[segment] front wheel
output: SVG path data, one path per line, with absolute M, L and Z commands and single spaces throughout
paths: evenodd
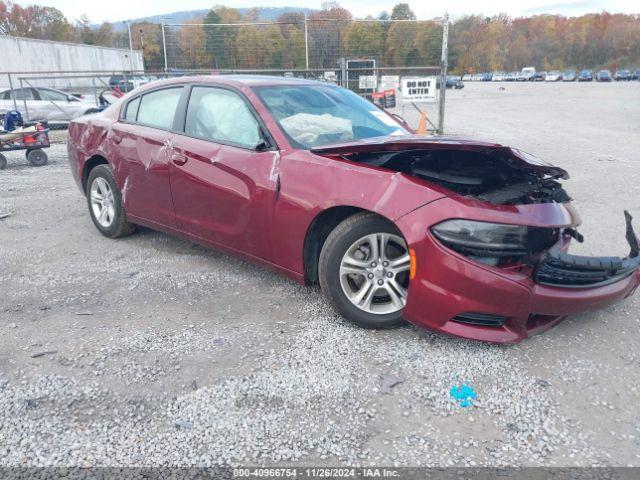
M 99 165 L 92 169 L 89 175 L 87 183 L 87 200 L 90 214 L 93 222 L 97 229 L 105 236 L 112 238 L 117 238 L 131 234 L 135 229 L 135 225 L 127 222 L 120 191 L 117 185 L 111 169 L 108 165 Z
M 409 282 L 410 256 L 406 243 L 395 226 L 380 216 L 370 213 L 362 213 L 346 219 L 333 230 L 324 244 L 320 255 L 319 266 L 319 279 L 322 290 L 338 311 L 351 321 L 361 326 L 371 328 L 385 328 L 395 326 L 403 322 L 402 314 L 406 303 Z

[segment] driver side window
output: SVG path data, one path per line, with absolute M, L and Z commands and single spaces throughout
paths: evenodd
M 235 145 L 246 148 L 254 149 L 260 140 L 259 124 L 246 103 L 237 93 L 221 88 L 212 87 L 194 86 L 191 92 L 186 115 L 185 134 L 219 143 Z

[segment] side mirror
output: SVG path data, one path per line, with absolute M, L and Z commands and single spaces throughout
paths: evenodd
M 256 151 L 262 151 L 266 150 L 270 148 L 270 145 L 268 141 L 263 137 L 261 137 L 257 144 L 254 147 Z
M 258 126 L 258 134 L 260 138 L 260 139 L 254 148 L 257 151 L 263 151 L 269 149 L 271 146 L 267 136 L 264 132 L 261 126 Z

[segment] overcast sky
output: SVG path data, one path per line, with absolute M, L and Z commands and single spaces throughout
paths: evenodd
M 136 0 L 33 0 L 27 1 L 17 0 L 18 4 L 39 4 L 58 8 L 72 21 L 84 14 L 88 15 L 92 22 L 115 21 L 170 13 L 178 11 L 209 8 L 217 3 L 232 7 L 251 7 L 256 6 L 269 7 L 294 6 L 314 8 L 320 8 L 322 0 L 313 1 L 287 0 L 181 0 Z M 514 16 L 544 13 L 553 13 L 572 16 L 601 11 L 632 13 L 640 13 L 640 0 L 593 0 L 552 2 L 554 0 L 451 0 L 445 1 L 422 0 L 407 2 L 421 20 L 444 14 L 445 10 L 455 17 L 465 14 L 478 13 L 489 15 L 503 12 Z M 338 2 L 358 17 L 363 17 L 370 14 L 375 16 L 383 10 L 391 11 L 393 5 L 402 1 L 366 0 L 346 0 Z

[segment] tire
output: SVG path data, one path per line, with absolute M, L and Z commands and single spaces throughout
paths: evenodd
M 406 243 L 397 228 L 385 219 L 373 213 L 365 212 L 348 218 L 342 222 L 330 233 L 321 250 L 319 261 L 319 281 L 323 293 L 332 304 L 345 318 L 362 327 L 369 328 L 388 328 L 396 326 L 404 322 L 402 315 L 406 301 L 409 276 L 409 255 Z M 385 249 L 386 255 L 376 256 L 373 250 L 381 250 L 380 245 L 386 245 Z M 381 239 L 375 241 L 376 247 L 368 239 Z M 364 299 L 361 303 L 358 296 Z M 367 285 L 370 290 L 364 290 Z
M 129 235 L 135 231 L 135 225 L 127 222 L 125 212 L 122 201 L 121 193 L 118 187 L 110 167 L 102 163 L 91 170 L 88 177 L 86 191 L 87 203 L 92 220 L 97 229 L 105 236 L 111 238 L 117 238 Z M 106 210 L 104 217 L 100 213 Z
M 7 166 L 7 161 L 6 157 L 2 154 L 0 154 L 0 170 L 4 170 Z
M 27 159 L 32 166 L 37 167 L 46 165 L 48 162 L 48 156 L 43 150 L 39 149 L 34 149 L 32 150 L 28 150 L 26 154 Z

